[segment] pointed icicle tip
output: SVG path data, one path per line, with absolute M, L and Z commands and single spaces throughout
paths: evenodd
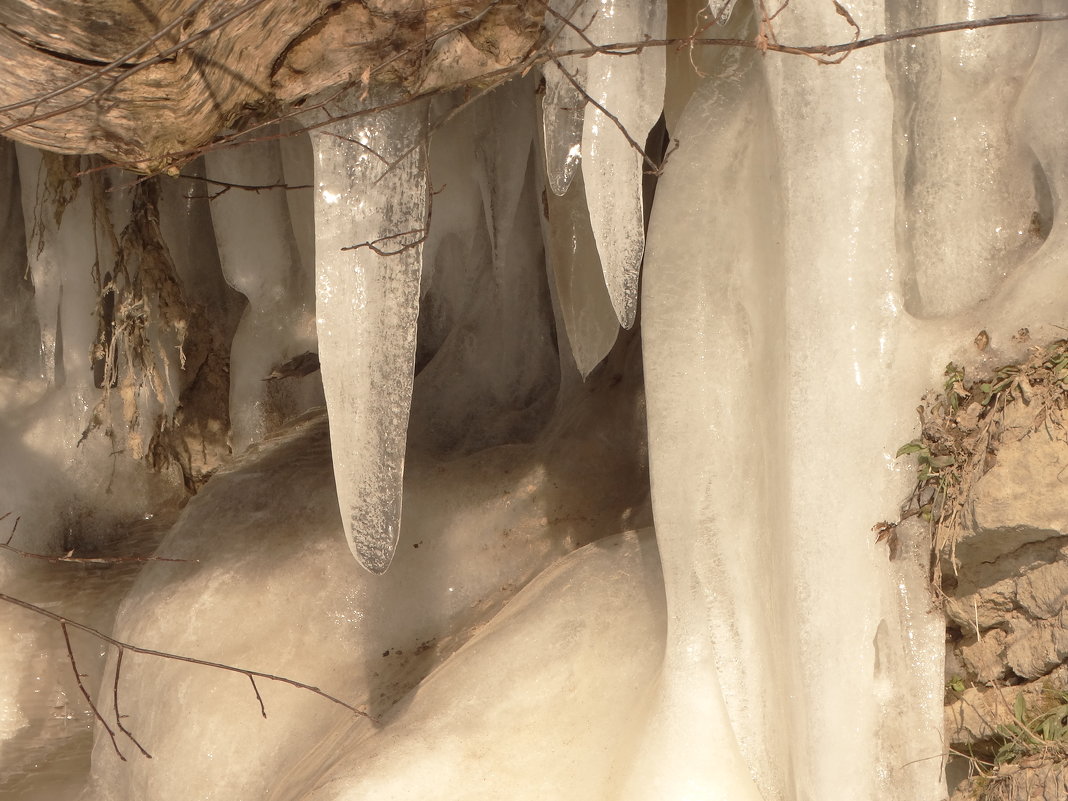
M 363 530 L 360 537 L 349 537 L 350 549 L 361 566 L 373 574 L 380 575 L 386 573 L 396 552 L 399 540 L 399 526 L 387 524 L 373 532 Z M 350 530 L 356 530 L 362 522 L 355 513 L 350 519 Z M 397 508 L 395 518 L 399 524 L 401 510 Z

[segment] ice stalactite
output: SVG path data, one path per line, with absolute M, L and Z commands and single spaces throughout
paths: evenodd
M 649 48 L 624 56 L 602 52 L 587 59 L 585 92 L 592 100 L 585 109 L 581 147 L 583 171 L 590 220 L 610 298 L 621 325 L 627 329 L 634 323 L 637 306 L 638 277 L 645 243 L 642 186 L 643 171 L 647 168 L 641 149 L 663 109 L 665 81 L 665 56 L 662 48 Z M 598 45 L 663 38 L 666 31 L 666 5 L 642 0 L 601 0 L 583 34 Z M 580 24 L 591 7 L 587 4 L 577 13 Z
M 586 98 L 581 89 L 586 84 L 587 60 L 576 56 L 562 56 L 544 65 L 545 91 L 542 102 L 545 164 L 549 187 L 558 197 L 566 194 L 580 162 L 584 114 Z M 547 19 L 553 50 L 559 52 L 581 48 L 585 43 L 579 31 L 590 21 L 585 0 L 551 0 Z
M 285 383 L 264 381 L 273 368 L 316 347 L 313 316 L 314 290 L 310 264 L 306 270 L 292 232 L 280 151 L 275 139 L 210 153 L 205 158 L 209 179 L 223 183 L 208 186 L 217 196 L 210 202 L 222 271 L 228 283 L 247 298 L 249 304 L 231 344 L 230 375 L 230 419 L 234 451 L 240 453 L 252 442 L 261 441 L 272 427 L 314 404 L 315 387 L 293 381 Z M 240 187 L 270 187 L 255 193 Z
M 92 373 L 88 370 L 89 356 L 96 339 L 96 327 L 91 305 L 97 293 L 92 285 L 94 251 L 86 245 L 93 241 L 87 187 L 67 169 L 63 158 L 17 145 L 30 271 L 35 289 L 34 300 L 41 329 L 42 368 L 45 379 L 52 385 L 92 386 Z
M 546 193 L 545 237 L 557 294 L 556 300 L 576 367 L 584 379 L 602 361 L 617 339 L 619 325 L 604 283 L 585 200 L 585 190 L 581 167 L 575 171 L 573 184 L 567 193 L 559 197 L 552 193 Z
M 340 506 L 349 546 L 360 563 L 374 573 L 383 573 L 391 562 L 399 537 L 406 435 L 412 390 L 423 240 L 427 223 L 428 193 L 424 151 L 428 125 L 426 102 L 417 102 L 364 115 L 354 94 L 332 103 L 329 111 L 338 119 L 315 132 L 316 306 L 318 339 L 324 391 L 330 415 L 332 454 Z

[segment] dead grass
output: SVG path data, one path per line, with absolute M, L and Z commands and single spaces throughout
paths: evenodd
M 971 517 L 972 499 L 978 480 L 996 464 L 998 447 L 1010 430 L 1005 425 L 1006 410 L 1012 405 L 1028 422 L 1021 435 L 1018 428 L 1011 429 L 1019 438 L 1044 429 L 1052 438 L 1065 439 L 1064 412 L 1068 405 L 1068 339 L 1059 339 L 1043 347 L 1032 347 L 1025 361 L 1001 366 L 992 372 L 969 375 L 965 368 L 951 362 L 946 367 L 943 389 L 926 394 L 918 411 L 921 423 L 921 435 L 900 448 L 896 456 L 914 455 L 919 467 L 916 485 L 903 510 L 903 519 L 918 515 L 931 523 L 931 580 L 939 594 L 944 562 L 956 571 L 956 543 L 974 522 Z M 892 524 L 879 524 L 880 539 L 892 536 Z M 983 333 L 977 339 L 977 346 L 985 345 Z M 1026 338 L 1026 328 L 1017 335 Z

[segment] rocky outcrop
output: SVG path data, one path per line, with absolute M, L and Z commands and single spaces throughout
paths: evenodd
M 994 466 L 977 481 L 971 501 L 973 525 L 956 542 L 956 576 L 947 575 L 946 738 L 951 750 L 960 755 L 949 761 L 950 784 L 965 771 L 975 774 L 958 785 L 953 799 L 1053 800 L 1068 797 L 1068 694 L 1068 461 L 1068 435 L 1060 412 L 1034 426 L 1033 409 L 1019 401 L 1008 407 L 1001 423 L 1003 433 Z

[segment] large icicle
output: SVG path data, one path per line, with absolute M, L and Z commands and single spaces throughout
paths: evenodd
M 382 574 L 390 564 L 398 542 L 406 435 L 412 390 L 421 265 L 421 240 L 426 223 L 427 191 L 425 164 L 426 104 L 418 102 L 337 121 L 314 134 L 315 172 L 317 323 L 324 390 L 330 416 L 332 454 L 340 508 L 350 548 L 364 568 Z M 329 110 L 336 116 L 357 113 L 359 104 L 351 93 Z
M 662 48 L 653 47 L 625 57 L 601 53 L 588 59 L 586 91 L 593 101 L 585 112 L 582 140 L 583 171 L 590 217 L 606 283 L 620 324 L 629 329 L 635 319 L 639 270 L 644 250 L 644 222 L 642 193 L 643 157 L 638 148 L 644 147 L 647 136 L 662 112 L 665 84 L 665 56 Z M 666 31 L 666 4 L 643 0 L 602 0 L 585 34 L 597 44 L 664 38 Z

